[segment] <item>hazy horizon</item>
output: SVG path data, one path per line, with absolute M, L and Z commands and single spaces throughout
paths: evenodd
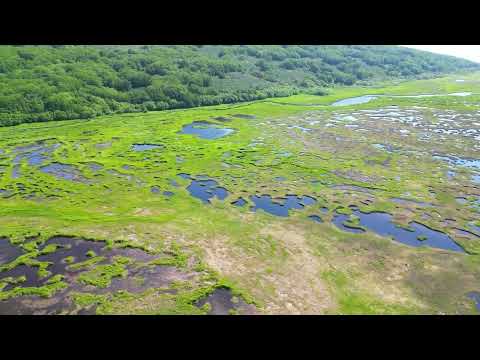
M 480 45 L 399 45 L 401 46 L 427 51 L 438 54 L 449 55 L 470 60 L 475 62 L 480 63 Z

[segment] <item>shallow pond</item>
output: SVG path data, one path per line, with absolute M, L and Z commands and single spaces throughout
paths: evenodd
M 472 92 L 457 92 L 459 93 L 439 94 L 429 94 L 407 95 L 367 95 L 356 97 L 343 99 L 335 102 L 330 105 L 333 106 L 344 106 L 360 104 L 366 103 L 379 97 L 402 98 L 424 98 L 433 97 L 450 96 L 454 96 L 463 97 L 472 95 Z
M 196 121 L 188 125 L 184 125 L 180 133 L 183 134 L 195 135 L 203 139 L 209 139 L 211 140 L 220 138 L 228 135 L 234 132 L 234 129 L 224 128 L 220 126 L 209 122 L 203 121 Z
M 474 224 L 469 224 L 466 226 L 478 235 L 480 235 L 480 226 L 478 226 Z
M 336 213 L 331 221 L 341 230 L 353 233 L 363 233 L 366 231 L 361 228 L 359 228 L 355 226 L 349 225 L 347 221 L 350 219 L 350 215 L 340 214 Z
M 480 292 L 474 291 L 467 294 L 467 297 L 475 302 L 476 309 L 479 313 L 480 311 Z
M 312 215 L 308 216 L 308 218 L 318 223 L 323 223 L 323 221 L 321 217 L 317 215 Z
M 225 188 L 218 186 L 218 184 L 215 180 L 211 179 L 198 180 L 192 179 L 191 184 L 187 188 L 191 196 L 195 197 L 201 200 L 205 203 L 210 203 L 210 199 L 216 197 L 220 200 L 224 200 L 228 196 L 228 192 Z
M 252 212 L 258 210 L 256 209 L 261 209 L 268 213 L 276 216 L 285 217 L 289 216 L 289 209 L 302 209 L 306 206 L 311 205 L 317 201 L 314 198 L 307 196 L 287 195 L 286 197 L 278 199 L 282 202 L 273 201 L 272 197 L 269 195 L 263 195 L 259 196 L 255 195 L 250 197 L 251 201 L 256 205 L 251 207 Z
M 232 202 L 232 205 L 240 207 L 242 207 L 247 204 L 247 201 L 245 199 L 241 198 L 237 199 L 236 201 Z
M 416 247 L 426 246 L 465 253 L 464 249 L 457 244 L 451 237 L 444 233 L 429 228 L 419 223 L 415 222 L 409 223 L 410 231 L 398 226 L 392 222 L 392 215 L 386 213 L 380 212 L 364 213 L 353 207 L 353 215 L 359 218 L 359 225 L 382 236 L 391 237 L 395 240 L 404 244 Z M 333 221 L 335 225 L 344 230 L 357 233 L 364 232 L 362 229 L 353 229 L 343 224 L 344 221 L 350 219 L 350 215 L 337 214 Z
M 362 96 L 343 99 L 335 102 L 330 105 L 332 106 L 346 106 L 360 104 L 367 103 L 379 97 L 376 95 L 366 95 Z
M 15 165 L 14 167 L 13 165 L 12 174 L 12 178 L 14 178 L 15 179 L 20 177 L 21 176 L 20 165 Z
M 134 151 L 143 151 L 150 150 L 158 148 L 163 148 L 163 145 L 153 144 L 134 144 L 133 143 L 132 148 Z

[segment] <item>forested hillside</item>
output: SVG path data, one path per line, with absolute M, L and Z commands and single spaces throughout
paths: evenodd
M 13 125 L 25 122 L 86 118 L 117 112 L 133 112 L 159 110 L 247 101 L 279 96 L 286 96 L 302 92 L 320 94 L 328 87 L 342 85 L 366 84 L 380 80 L 427 77 L 464 70 L 478 70 L 480 65 L 461 59 L 392 46 L 264 46 L 0 46 L 0 126 Z

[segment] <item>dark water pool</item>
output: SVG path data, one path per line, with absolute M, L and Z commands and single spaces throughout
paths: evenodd
M 210 311 L 207 313 L 210 315 L 229 315 L 233 311 L 244 315 L 251 314 L 255 313 L 253 305 L 247 304 L 244 300 L 239 297 L 234 298 L 231 291 L 225 288 L 218 288 L 212 293 L 206 297 L 199 300 L 196 304 L 196 306 L 201 307 L 208 303 L 210 304 Z
M 23 252 L 21 248 L 17 246 L 11 244 L 9 240 L 5 238 L 0 238 L 0 265 L 2 265 L 9 262 L 13 260 L 22 254 Z

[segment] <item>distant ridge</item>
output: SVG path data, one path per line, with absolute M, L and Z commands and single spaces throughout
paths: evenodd
M 53 120 L 86 119 L 105 114 L 181 108 L 239 102 L 303 93 L 322 94 L 325 88 L 339 85 L 348 86 L 358 84 L 368 85 L 381 80 L 426 78 L 454 72 L 480 70 L 480 64 L 450 56 L 442 55 L 396 46 L 325 45 L 319 46 L 256 45 L 252 46 L 131 46 L 0 46 L 0 126 Z

